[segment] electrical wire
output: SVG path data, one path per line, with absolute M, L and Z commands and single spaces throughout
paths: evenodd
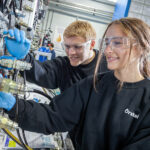
M 19 71 L 16 69 L 14 69 L 14 73 L 12 77 L 12 80 L 16 81 Z
M 24 141 L 26 145 L 29 145 L 26 138 L 25 133 L 25 132 L 22 128 L 22 133 Z
M 26 98 L 27 100 L 30 96 L 30 93 L 28 91 L 26 94 Z M 27 96 L 27 94 L 28 94 L 28 95 Z
M 16 1 L 14 0 L 12 4 L 13 8 L 13 11 L 16 18 L 17 18 L 16 9 Z
M 21 144 L 22 144 L 22 146 L 25 150 L 29 150 L 28 149 L 24 143 L 22 139 L 20 134 L 19 129 L 16 129 L 17 133 L 19 139 Z M 18 102 L 19 98 L 18 100 L 18 95 L 16 95 L 16 114 L 15 121 L 18 122 L 18 116 L 19 112 L 18 114 L 19 110 L 17 109 L 19 109 L 18 104 L 19 106 Z M 15 82 L 17 80 L 17 76 L 19 71 L 15 69 L 14 72 L 13 78 Z
M 60 133 L 60 137 L 62 142 L 62 147 L 65 149 L 63 150 L 67 150 L 67 147 L 65 141 L 64 141 L 62 133 Z
M 53 90 L 49 89 L 48 91 L 54 96 L 56 96 L 55 92 Z
M 22 12 L 22 0 L 20 0 L 20 9 Z
M 28 150 L 27 146 L 25 145 L 21 137 L 19 129 L 16 129 L 17 133 L 17 135 L 21 143 L 23 148 L 26 150 Z
M 25 144 L 28 145 L 28 144 L 25 134 L 25 132 L 22 128 L 22 133 Z M 24 70 L 24 76 L 23 74 L 24 78 L 24 85 L 26 85 L 26 74 Z M 24 98 L 26 101 L 26 94 L 24 94 Z
M 34 92 L 42 95 L 46 97 L 51 101 L 52 99 L 52 97 L 41 91 L 36 89 L 32 90 L 34 91 L 27 91 L 30 92 Z
M 28 92 L 29 93 L 37 93 L 42 95 L 49 99 L 50 101 L 54 98 L 53 97 L 39 90 L 35 89 L 31 90 L 33 91 L 28 90 L 30 91 L 26 90 L 27 91 L 23 90 L 19 90 L 19 92 L 24 93 Z M 54 92 L 50 91 L 49 91 L 53 96 L 56 96 L 56 94 L 54 95 Z M 16 90 L 14 88 L 11 90 Z M 17 88 L 16 91 L 18 90 Z M 11 88 L 10 87 L 10 89 L 11 89 Z M 29 97 L 29 96 L 28 95 L 28 97 Z
M 5 132 L 3 133 L 5 133 L 14 141 L 20 146 L 22 147 L 22 144 L 17 137 L 14 136 L 8 129 L 4 128 L 1 129 Z M 34 150 L 31 148 L 27 145 L 26 144 L 27 150 Z
M 23 148 L 26 150 L 28 150 L 22 139 L 20 134 L 19 129 L 16 129 L 18 138 L 19 138 L 20 142 L 21 143 Z M 17 123 L 18 117 L 18 95 L 16 95 L 16 118 L 15 119 Z
M 4 4 L 3 0 L 1 0 L 0 3 L 2 14 L 4 10 Z
M 48 94 L 45 88 L 42 88 L 45 94 L 46 92 L 47 96 Z

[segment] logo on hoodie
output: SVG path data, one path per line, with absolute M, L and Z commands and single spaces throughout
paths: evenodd
M 134 118 L 138 119 L 139 118 L 139 114 L 135 114 L 135 113 L 131 111 L 127 108 L 128 109 L 125 109 L 124 113 L 129 115 Z

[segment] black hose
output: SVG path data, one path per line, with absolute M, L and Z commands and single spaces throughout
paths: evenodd
M 30 92 L 34 92 L 42 95 L 46 97 L 51 101 L 53 98 L 45 93 L 39 90 L 35 89 L 32 91 L 28 91 Z
M 0 4 L 1 8 L 1 11 L 3 14 L 4 10 L 4 4 L 3 0 L 1 0 Z
M 25 132 L 22 128 L 22 133 L 24 141 L 26 145 L 29 145 L 26 138 L 25 133 Z
M 26 150 L 28 150 L 28 149 L 24 143 L 22 139 L 20 134 L 19 129 L 16 129 L 17 133 L 17 135 L 21 143 L 23 148 Z M 18 119 L 18 95 L 16 95 L 16 123 Z
M 54 96 L 56 96 L 56 94 L 50 89 L 47 90 Z
M 18 99 L 18 95 L 16 95 L 16 114 L 15 121 L 18 122 L 19 109 L 18 104 L 19 106 L 18 102 L 19 100 Z M 21 143 L 23 148 L 26 150 L 28 150 L 28 149 L 24 143 L 22 139 L 20 134 L 19 129 L 16 129 L 17 133 L 17 135 Z M 16 69 L 13 77 L 15 81 L 16 81 L 18 73 L 18 69 L 17 71 Z
M 13 11 L 16 18 L 17 18 L 16 9 L 16 4 L 15 0 L 14 0 L 12 5 L 13 7 Z
M 3 127 L 2 129 L 4 133 L 5 133 L 14 141 L 20 146 L 22 147 L 22 143 L 21 145 L 17 140 L 14 139 L 16 138 L 14 138 L 9 134 L 8 133 Z
M 22 128 L 22 133 L 25 144 L 28 145 L 28 144 L 25 134 L 24 130 Z M 26 75 L 25 70 L 23 75 L 24 77 L 24 85 L 26 85 Z M 26 94 L 24 94 L 24 98 L 26 101 Z
M 22 0 L 20 0 L 20 9 L 22 12 Z
M 22 146 L 25 150 L 29 150 L 28 149 L 24 143 L 22 139 L 20 134 L 19 129 L 16 129 L 17 133 L 17 135 L 22 145 Z

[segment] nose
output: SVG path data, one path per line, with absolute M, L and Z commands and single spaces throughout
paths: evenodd
M 75 54 L 76 52 L 73 46 L 71 46 L 68 50 L 68 52 L 69 56 L 71 54 Z
M 109 43 L 104 50 L 104 53 L 112 53 L 113 49 L 112 51 L 111 43 Z

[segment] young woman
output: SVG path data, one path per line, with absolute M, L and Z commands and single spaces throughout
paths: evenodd
M 100 51 L 94 77 L 94 86 L 93 83 L 93 76 L 83 80 L 79 83 L 73 86 L 60 95 L 54 98 L 50 105 L 36 103 L 32 101 L 19 100 L 19 113 L 18 122 L 20 127 L 26 130 L 48 134 L 55 132 L 69 131 L 75 128 L 77 129 L 75 143 L 75 149 L 78 150 L 146 150 L 150 149 L 150 83 L 149 79 L 150 73 L 149 69 L 150 39 L 150 35 L 149 26 L 139 19 L 133 18 L 122 18 L 124 19 L 116 20 L 109 24 L 103 37 Z M 11 119 L 14 120 L 15 116 L 16 102 L 14 97 L 10 94 L 0 93 L 0 106 L 6 109 Z M 106 56 L 107 64 L 108 68 L 113 71 L 103 74 L 97 75 L 97 71 L 100 63 L 100 59 L 103 54 Z

